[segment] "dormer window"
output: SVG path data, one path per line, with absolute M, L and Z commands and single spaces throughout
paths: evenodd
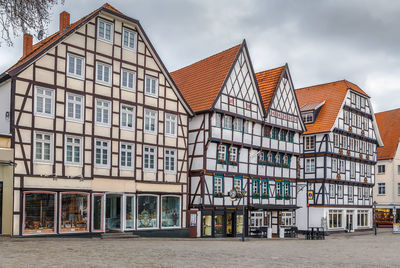
M 314 120 L 314 116 L 312 112 L 308 113 L 302 114 L 303 122 L 306 123 L 312 123 Z

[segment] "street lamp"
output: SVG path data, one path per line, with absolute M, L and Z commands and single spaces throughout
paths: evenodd
M 376 207 L 377 203 L 375 200 L 373 203 L 373 208 L 374 222 L 373 220 L 374 226 L 374 233 L 376 237 L 377 234 L 377 230 L 376 215 Z

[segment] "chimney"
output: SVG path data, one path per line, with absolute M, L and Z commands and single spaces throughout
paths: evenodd
M 30 34 L 24 34 L 23 39 L 23 57 L 27 56 L 28 54 L 32 52 L 33 44 L 33 36 Z
M 70 14 L 68 12 L 64 11 L 60 13 L 60 18 L 59 31 L 61 32 L 65 30 L 70 24 Z

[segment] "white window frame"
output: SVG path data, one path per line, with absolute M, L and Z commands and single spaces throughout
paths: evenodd
M 162 201 L 163 197 L 174 197 L 179 198 L 180 209 L 179 214 L 179 226 L 168 227 L 164 227 L 163 228 L 162 223 L 163 217 L 162 219 L 162 214 L 160 215 L 161 221 L 161 226 L 160 224 L 161 229 L 177 229 L 181 228 L 182 222 L 182 211 L 183 213 L 182 206 L 182 200 L 181 196 L 175 195 L 162 195 L 160 199 L 160 210 L 162 210 L 163 209 L 162 204 L 163 204 Z
M 85 59 L 83 56 L 79 56 L 75 54 L 69 53 L 67 53 L 67 67 L 66 65 L 67 71 L 67 75 L 68 77 L 77 78 L 83 80 L 85 76 Z M 82 60 L 81 61 L 81 74 L 77 74 L 76 71 L 77 62 L 76 59 Z M 74 72 L 70 72 L 70 64 L 71 58 L 74 58 Z
M 123 27 L 122 42 L 122 47 L 129 50 L 136 52 L 137 40 L 137 35 L 135 31 L 127 28 L 125 27 Z M 125 33 L 128 33 L 128 46 L 125 45 Z M 130 41 L 133 35 L 133 41 L 134 47 L 130 47 Z
M 164 173 L 171 174 L 176 174 L 177 172 L 177 150 L 175 149 L 164 148 Z M 173 169 L 170 168 L 171 165 L 169 164 L 173 163 Z M 175 153 L 171 156 L 171 152 Z M 167 162 L 169 167 L 167 170 Z M 168 157 L 169 159 L 167 159 Z M 172 161 L 171 159 L 172 157 Z M 169 162 L 167 161 L 169 160 Z
M 367 200 L 370 198 L 370 191 L 368 187 L 365 187 L 364 190 L 364 199 Z
M 345 110 L 344 110 L 344 124 L 345 124 L 349 125 L 350 123 L 350 116 L 349 111 Z
M 305 167 L 306 165 L 305 172 L 307 173 L 311 173 L 315 172 L 315 158 L 306 158 L 305 161 Z
M 95 98 L 95 124 L 99 126 L 111 127 L 111 121 L 112 105 L 111 101 Z M 104 103 L 108 103 L 108 112 L 107 123 L 104 123 L 104 110 L 106 110 L 104 106 Z M 102 109 L 101 110 L 101 122 L 99 122 L 97 121 L 98 117 L 98 108 Z M 98 101 L 102 102 L 101 107 L 98 106 Z
M 334 134 L 334 145 L 335 147 L 339 147 L 340 145 L 339 138 L 339 134 Z
M 312 112 L 307 112 L 309 113 L 304 113 L 302 116 L 303 122 L 306 123 L 312 123 L 314 120 L 314 113 Z
M 362 200 L 363 198 L 363 188 L 359 186 L 358 189 L 358 200 Z
M 114 25 L 113 23 L 103 19 L 98 18 L 97 31 L 97 39 L 108 43 L 113 43 L 114 31 Z M 110 25 L 110 39 L 107 39 L 106 36 L 106 26 L 107 24 Z M 100 36 L 100 22 L 104 23 L 104 36 Z
M 233 120 L 232 116 L 226 115 L 224 115 L 222 119 L 222 127 L 225 129 L 232 129 L 233 127 Z
M 130 131 L 134 131 L 136 127 L 136 107 L 128 105 L 121 103 L 120 108 L 120 128 L 126 130 Z M 128 118 L 130 114 L 132 117 L 132 127 L 129 127 L 128 124 Z M 123 116 L 125 113 L 126 121 L 126 126 L 123 125 Z M 132 111 L 127 111 L 124 108 L 132 109 Z
M 239 153 L 239 148 L 235 146 L 230 146 L 229 151 L 229 162 L 228 164 L 232 163 L 230 162 L 234 162 L 238 163 L 239 161 L 238 157 Z
M 144 89 L 145 95 L 153 97 L 158 97 L 159 89 L 159 83 L 158 78 L 149 75 L 145 75 L 145 87 Z M 155 93 L 151 92 L 152 90 L 152 85 L 154 81 L 155 83 Z M 150 81 L 149 89 L 150 89 L 149 93 L 147 90 L 147 86 Z
M 378 189 L 377 194 L 380 195 L 386 195 L 386 183 L 384 182 L 380 182 L 376 183 L 378 184 Z
M 44 164 L 53 164 L 54 158 L 54 135 L 51 133 L 44 132 L 40 131 L 34 131 L 34 144 L 33 148 L 34 160 L 35 163 Z M 50 149 L 49 160 L 47 160 L 43 159 L 44 155 L 44 148 L 43 143 L 47 142 L 43 139 L 43 135 L 42 138 L 42 139 L 38 141 L 36 136 L 37 134 L 44 135 L 48 135 L 50 136 L 50 140 L 47 141 L 50 143 Z M 36 156 L 36 152 L 37 142 L 41 142 L 42 144 L 42 159 L 37 159 Z
M 360 176 L 365 176 L 365 165 L 362 163 L 360 163 Z
M 339 161 L 339 166 L 338 170 L 340 170 L 340 173 L 345 173 L 346 169 L 346 164 L 345 160 L 341 159 Z
M 170 113 L 165 113 L 165 132 L 165 136 L 177 138 L 177 123 L 178 115 Z M 167 126 L 169 126 L 169 131 L 167 131 Z
M 343 210 L 331 209 L 328 212 L 328 229 L 342 229 L 343 227 Z M 337 222 L 337 226 L 331 226 L 330 224 L 331 220 L 333 223 L 333 215 L 336 215 Z M 339 216 L 340 214 L 340 218 Z M 331 219 L 332 217 L 332 221 Z
M 366 175 L 367 177 L 371 177 L 371 172 L 372 166 L 368 164 L 366 164 Z
M 119 157 L 120 159 L 119 164 L 120 170 L 134 170 L 135 168 L 135 159 L 136 161 L 135 152 L 135 146 L 133 143 L 121 142 L 120 143 L 120 148 Z M 126 155 L 130 152 L 131 154 L 131 166 L 128 166 L 127 163 L 128 156 Z M 125 153 L 125 160 L 126 164 L 124 165 L 123 166 L 122 159 L 122 154 Z M 130 150 L 126 147 L 131 145 L 131 149 Z M 124 146 L 125 146 L 125 148 L 121 148 Z
M 244 127 L 243 129 L 245 134 L 252 134 L 252 122 L 248 120 L 245 120 L 243 125 Z
M 350 178 L 355 179 L 356 175 L 356 163 L 352 161 L 351 163 L 350 161 Z
M 66 111 L 65 110 L 66 120 L 69 121 L 80 123 L 83 123 L 84 121 L 85 101 L 85 100 L 84 96 L 81 95 L 68 92 L 67 91 L 66 98 L 66 103 L 65 107 Z M 76 106 L 79 105 L 81 106 L 80 111 L 81 118 L 79 119 L 75 118 L 77 109 Z M 69 114 L 69 106 L 70 102 L 73 106 L 73 117 L 70 117 Z M 81 98 L 81 100 L 80 102 L 75 100 L 76 96 L 77 97 Z M 69 98 L 70 96 L 74 98 L 74 100 L 70 100 Z
M 212 124 L 213 122 L 213 127 L 218 127 L 219 129 L 222 125 L 222 114 L 218 113 L 214 113 L 213 115 L 213 119 Z
M 329 184 L 329 197 L 331 198 L 335 198 L 336 196 L 336 185 L 334 184 Z
M 337 187 L 337 192 L 338 198 L 343 198 L 344 194 L 343 186 L 342 184 L 338 184 Z
M 112 74 L 113 70 L 111 65 L 101 62 L 97 61 L 96 64 L 95 76 L 96 78 L 96 83 L 108 86 L 111 86 L 112 82 Z M 108 81 L 109 82 L 105 81 L 104 76 L 105 78 L 104 71 L 105 67 L 107 67 L 109 68 L 108 77 Z M 101 81 L 98 76 L 99 67 L 101 67 L 102 77 Z
M 120 85 L 121 89 L 127 90 L 128 91 L 135 92 L 136 90 L 136 72 L 134 71 L 129 70 L 121 68 L 120 79 Z M 129 75 L 132 75 L 133 82 L 132 83 L 132 87 L 129 87 Z M 126 74 L 126 85 L 123 84 L 123 78 L 125 72 Z
M 157 147 L 153 146 L 143 146 L 143 168 L 144 172 L 149 172 L 156 173 L 157 171 L 157 164 L 158 160 L 157 155 Z M 151 156 L 153 156 L 154 162 L 154 167 L 152 168 L 150 168 L 150 164 Z M 149 165 L 147 168 L 145 164 L 146 154 L 148 155 L 148 161 Z M 149 149 L 148 153 L 147 151 L 146 153 L 146 149 Z M 153 150 L 153 152 L 150 152 L 150 150 Z
M 242 132 L 243 130 L 243 119 L 239 118 L 235 118 L 233 121 L 233 130 L 238 132 Z
M 218 157 L 217 161 L 225 161 L 226 163 L 227 159 L 227 146 L 222 144 L 218 146 L 217 150 L 218 154 Z M 223 157 L 220 156 L 223 155 Z
M 83 154 L 82 149 L 83 149 L 82 142 L 83 138 L 82 137 L 74 136 L 66 136 L 65 139 L 65 160 L 64 162 L 66 166 L 75 166 L 82 167 L 82 158 Z M 77 147 L 75 141 L 77 139 L 79 139 L 79 162 L 75 162 L 74 160 L 75 152 L 75 148 Z M 72 146 L 72 161 L 68 161 L 67 154 L 68 153 L 67 146 Z M 72 143 L 68 142 L 68 139 L 72 139 Z
M 338 165 L 337 165 L 338 163 L 337 158 L 331 158 L 331 164 L 332 172 L 337 172 L 338 170 Z
M 54 119 L 55 109 L 55 91 L 56 90 L 47 88 L 35 86 L 35 90 L 34 107 L 35 107 L 34 111 L 34 115 L 37 116 L 43 117 L 50 118 Z M 50 108 L 50 113 L 46 113 L 45 110 L 45 100 L 49 98 L 51 107 Z M 43 98 L 42 107 L 43 111 L 41 112 L 38 111 L 38 97 L 39 97 Z M 51 92 L 51 96 L 46 95 L 45 93 L 46 91 Z M 42 90 L 44 94 L 39 94 L 37 90 Z
M 95 139 L 94 142 L 94 147 L 95 149 L 93 153 L 94 153 L 94 167 L 98 168 L 102 168 L 109 169 L 111 165 L 111 150 L 110 141 L 101 139 Z M 100 148 L 99 148 L 101 151 L 100 162 L 102 163 L 96 163 L 97 158 L 96 157 L 98 147 L 97 142 L 101 142 Z M 103 159 L 104 152 L 103 151 L 103 150 L 106 149 L 107 151 L 107 164 L 103 164 L 104 157 Z M 107 143 L 107 146 L 105 146 L 101 143 L 105 143 L 103 142 Z
M 153 134 L 157 134 L 158 124 L 158 112 L 155 110 L 148 109 L 144 109 L 144 113 L 143 126 L 144 133 Z M 152 121 L 154 120 L 154 130 L 151 130 Z M 147 124 L 146 121 L 148 121 L 148 129 L 146 125 Z
M 305 139 L 305 150 L 313 150 L 315 149 L 316 141 L 316 136 L 306 136 Z
M 223 193 L 223 179 L 225 179 L 221 176 L 214 176 L 214 186 L 213 184 L 214 190 L 214 196 L 215 194 L 219 194 Z
M 354 190 L 353 186 L 348 186 L 348 200 L 349 202 L 353 202 L 354 200 Z

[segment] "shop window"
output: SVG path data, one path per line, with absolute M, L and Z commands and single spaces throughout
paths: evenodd
M 236 217 L 236 234 L 238 235 L 243 233 L 243 215 L 239 214 L 237 214 Z
M 282 226 L 286 226 L 288 227 L 293 226 L 293 213 L 291 212 L 282 212 L 281 217 L 281 224 Z
M 104 225 L 103 218 L 104 212 L 103 214 L 104 208 L 104 195 L 102 194 L 94 194 L 93 197 L 93 231 L 96 232 L 100 232 L 104 231 Z
M 212 234 L 212 215 L 203 215 L 202 218 L 202 236 L 211 236 Z
M 369 225 L 369 214 L 368 210 L 359 210 L 357 213 L 357 223 L 358 227 L 368 227 Z
M 158 228 L 158 196 L 152 196 L 140 195 L 142 196 L 138 196 L 138 213 L 137 211 L 138 219 L 138 229 L 153 228 Z
M 134 229 L 135 227 L 135 197 L 131 195 L 129 195 L 124 198 L 126 198 L 125 207 L 125 229 L 130 230 Z
M 89 194 L 81 193 L 61 193 L 61 215 L 60 232 L 85 232 L 89 231 L 88 204 L 88 200 Z
M 55 233 L 55 226 L 56 222 L 55 218 L 56 212 L 56 206 L 55 201 L 56 193 L 48 193 L 26 192 L 24 195 L 24 227 L 23 234 L 48 234 Z
M 161 208 L 161 219 L 162 227 L 165 228 L 173 228 L 180 227 L 181 209 L 180 210 L 181 204 L 181 198 L 177 196 L 164 196 L 162 197 Z
M 214 235 L 217 236 L 223 236 L 224 234 L 224 215 L 220 215 L 218 214 L 214 216 Z
M 338 228 L 342 228 L 342 210 L 329 210 L 329 220 L 328 218 L 329 224 L 329 228 L 332 229 Z

